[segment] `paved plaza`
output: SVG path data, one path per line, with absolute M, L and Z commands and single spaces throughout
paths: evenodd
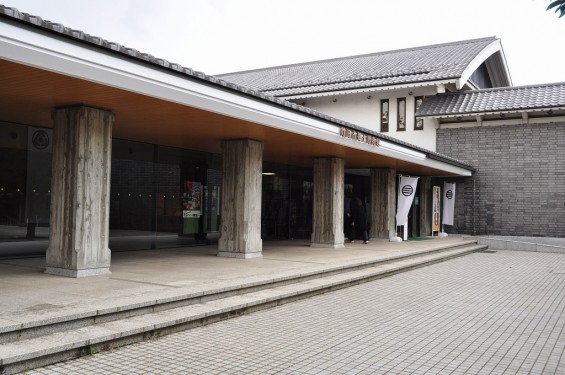
M 565 254 L 506 251 L 477 253 L 382 279 L 187 331 L 27 372 L 34 374 L 565 374 Z

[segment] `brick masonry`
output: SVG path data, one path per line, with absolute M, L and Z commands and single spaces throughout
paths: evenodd
M 437 151 L 473 165 L 478 170 L 472 178 L 452 179 L 457 183 L 455 216 L 455 225 L 446 227 L 447 232 L 467 234 L 521 236 L 565 237 L 565 122 L 557 123 L 518 125 L 486 126 L 467 128 L 437 129 Z

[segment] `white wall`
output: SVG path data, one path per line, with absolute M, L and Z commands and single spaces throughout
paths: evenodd
M 380 133 L 380 99 L 389 99 L 389 131 L 384 134 L 421 147 L 431 151 L 436 151 L 436 129 L 433 120 L 424 119 L 424 130 L 414 130 L 414 100 L 415 96 L 435 95 L 435 87 L 424 87 L 411 89 L 378 91 L 352 94 L 332 95 L 311 98 L 293 99 L 292 101 L 328 115 Z M 397 98 L 406 98 L 406 131 L 397 131 Z

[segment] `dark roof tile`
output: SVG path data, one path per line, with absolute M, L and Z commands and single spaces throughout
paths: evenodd
M 542 109 L 565 108 L 565 82 L 548 84 L 509 87 L 451 93 L 441 94 L 431 97 L 427 97 L 417 111 L 416 115 L 422 117 L 447 116 L 501 112 Z
M 223 74 L 219 76 L 229 81 L 278 96 L 285 96 L 350 89 L 453 79 L 459 78 L 472 60 L 488 46 L 498 40 L 494 37 L 484 38 L 448 43 L 355 56 L 261 69 Z

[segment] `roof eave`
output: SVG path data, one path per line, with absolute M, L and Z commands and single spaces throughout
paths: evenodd
M 516 108 L 501 110 L 475 111 L 477 112 L 461 112 L 443 113 L 439 113 L 423 115 L 416 114 L 415 117 L 420 118 L 435 118 L 433 119 L 451 118 L 461 116 L 471 117 L 472 116 L 482 116 L 503 114 L 516 113 L 526 113 L 539 112 L 556 111 L 560 111 L 565 110 L 565 105 L 563 106 L 553 106 L 530 108 Z
M 362 88 L 343 90 L 335 90 L 295 95 L 281 96 L 276 97 L 287 100 L 304 99 L 310 98 L 343 95 L 362 93 L 408 89 L 427 87 L 431 87 L 441 85 L 456 84 L 456 79 L 443 79 L 445 80 L 424 81 L 409 83 L 393 85 L 373 86 Z
M 319 113 L 286 101 L 258 93 L 202 73 L 192 71 L 159 59 L 147 58 L 147 54 L 127 53 L 127 48 L 116 50 L 112 42 L 108 47 L 68 34 L 4 14 L 0 19 L 1 58 L 21 64 L 152 97 L 216 113 L 225 114 L 244 120 L 354 148 L 365 149 L 370 146 L 339 137 L 340 126 L 346 127 L 375 136 L 395 145 L 402 153 L 396 152 L 401 160 L 429 167 L 426 157 L 414 157 L 412 153 L 429 155 L 433 152 L 421 148 Z M 450 158 L 436 155 L 445 165 L 432 164 L 435 169 L 464 174 L 472 168 Z

